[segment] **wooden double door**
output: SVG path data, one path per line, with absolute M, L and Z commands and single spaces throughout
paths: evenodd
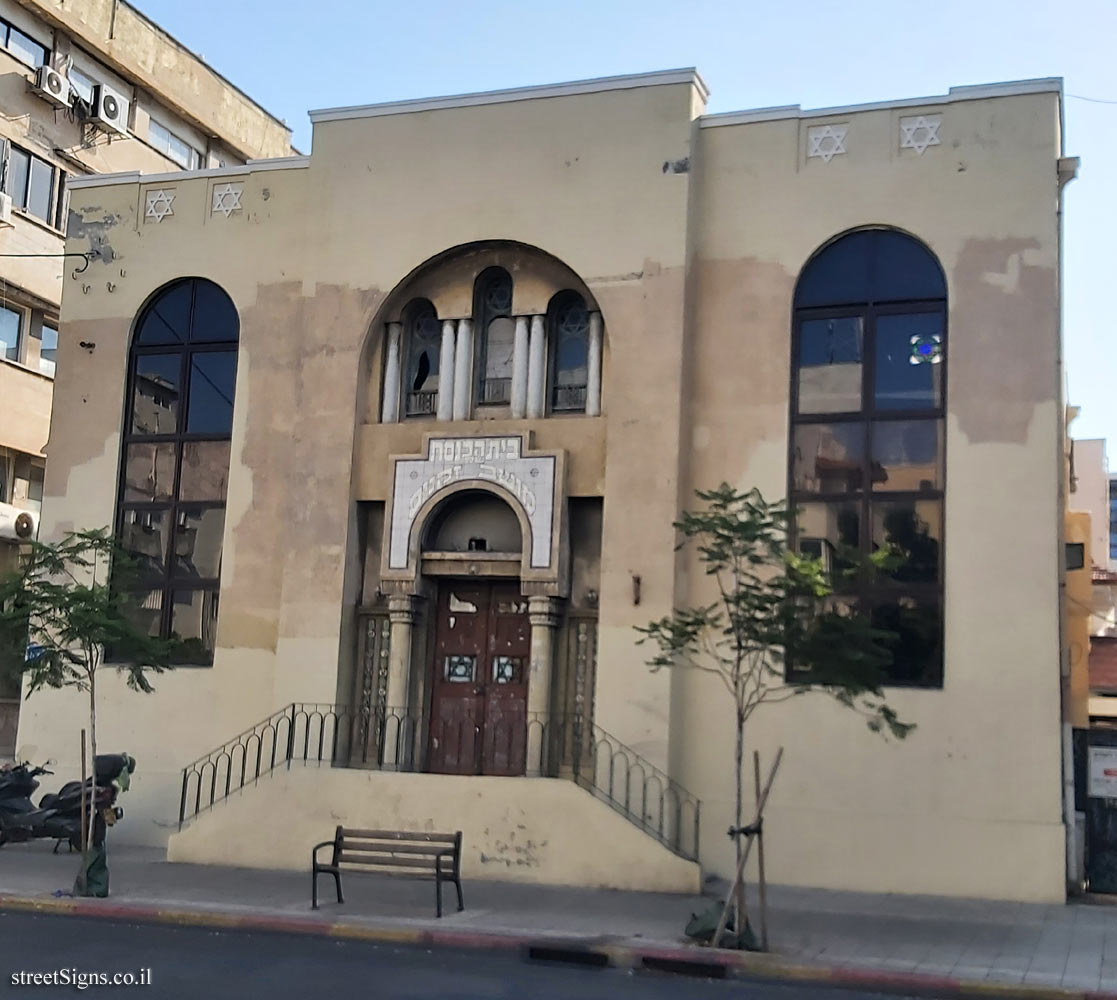
M 518 581 L 445 580 L 440 583 L 434 624 L 435 648 L 432 666 L 428 769 L 434 773 L 459 774 L 518 775 L 525 773 L 527 740 L 527 699 L 530 650 L 530 627 L 527 598 L 521 595 Z

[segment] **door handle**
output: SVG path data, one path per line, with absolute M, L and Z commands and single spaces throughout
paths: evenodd
M 473 693 L 476 695 L 483 695 L 485 692 L 485 688 L 482 686 L 478 686 L 474 688 Z

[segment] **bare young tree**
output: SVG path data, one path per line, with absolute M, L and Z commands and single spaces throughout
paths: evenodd
M 124 674 L 128 688 L 149 694 L 153 689 L 147 675 L 169 669 L 178 643 L 152 637 L 140 623 L 139 597 L 143 594 L 137 562 L 119 544 L 108 528 L 68 533 L 57 543 L 31 542 L 17 570 L 0 578 L 0 641 L 7 650 L 22 652 L 13 668 L 26 675 L 28 698 L 41 688 L 72 688 L 87 694 L 89 710 L 89 743 L 91 759 L 95 764 L 97 752 L 97 679 L 108 649 L 113 653 L 114 667 Z M 84 893 L 95 824 L 96 772 L 94 765 L 86 834 L 76 892 Z
M 891 566 L 899 554 L 883 550 L 866 563 L 850 552 L 840 553 L 840 570 L 828 570 L 821 561 L 797 554 L 788 543 L 790 511 L 783 502 L 768 503 L 756 488 L 744 494 L 724 482 L 717 489 L 696 492 L 703 507 L 685 512 L 675 526 L 680 536 L 679 549 L 693 543 L 706 574 L 716 586 L 717 599 L 709 605 L 679 609 L 637 630 L 657 650 L 647 661 L 653 672 L 665 668 L 699 671 L 716 677 L 733 701 L 735 715 L 735 827 L 741 828 L 743 817 L 743 759 L 747 722 L 761 705 L 781 703 L 811 692 L 824 692 L 864 717 L 870 730 L 902 739 L 915 727 L 902 721 L 886 701 L 882 689 L 894 634 L 873 627 L 864 613 L 835 599 L 835 573 L 872 573 Z

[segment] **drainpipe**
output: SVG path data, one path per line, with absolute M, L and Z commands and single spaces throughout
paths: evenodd
M 1068 501 L 1065 493 L 1064 470 L 1067 429 L 1063 353 L 1062 291 L 1063 285 L 1063 194 L 1065 186 L 1078 175 L 1079 158 L 1062 156 L 1065 149 L 1065 118 L 1062 92 L 1060 87 L 1059 98 L 1060 153 L 1057 163 L 1057 295 L 1058 307 L 1057 315 L 1056 372 L 1058 397 L 1057 418 L 1059 423 L 1058 470 L 1058 629 L 1060 664 L 1061 727 L 1063 808 L 1065 836 L 1065 884 L 1068 895 L 1078 894 L 1083 888 L 1078 872 L 1079 836 L 1077 813 L 1075 807 L 1075 785 L 1070 695 L 1070 673 L 1069 652 L 1066 647 L 1065 519 Z

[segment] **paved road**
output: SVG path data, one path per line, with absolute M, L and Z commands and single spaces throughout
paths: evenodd
M 309 1000 L 321 996 L 373 997 L 378 1000 L 507 998 L 513 1000 L 691 1000 L 808 1000 L 830 993 L 821 989 L 734 981 L 696 980 L 690 977 L 569 967 L 490 952 L 425 951 L 319 938 L 119 923 L 106 920 L 0 912 L 0 996 L 39 998 L 68 997 L 201 998 L 254 998 Z M 105 986 L 78 991 L 72 986 L 14 986 L 12 973 L 72 969 L 79 972 L 134 973 L 150 968 L 150 987 Z M 868 1000 L 877 994 L 832 991 L 835 1000 Z

